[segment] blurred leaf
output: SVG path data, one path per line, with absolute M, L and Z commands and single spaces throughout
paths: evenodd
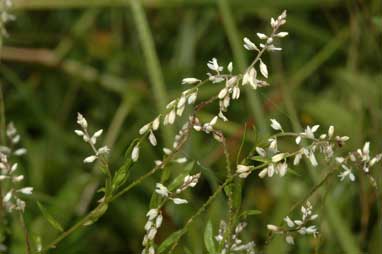
M 260 214 L 263 213 L 259 210 L 245 210 L 247 211 L 243 211 L 240 215 L 240 217 L 242 217 L 246 218 L 247 216 L 251 216 Z
M 42 204 L 38 201 L 37 200 L 37 204 L 44 218 L 48 221 L 51 226 L 59 231 L 63 232 L 64 230 L 60 223 L 54 218 Z
M 162 253 L 170 247 L 182 234 L 182 230 L 179 230 L 173 233 L 162 242 L 158 248 L 158 253 Z
M 205 231 L 204 234 L 204 242 L 207 250 L 209 254 L 216 254 L 216 249 L 214 239 L 213 227 L 211 221 L 212 220 L 209 220 L 206 225 Z

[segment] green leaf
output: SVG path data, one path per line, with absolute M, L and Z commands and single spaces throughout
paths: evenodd
M 181 236 L 182 232 L 182 230 L 179 230 L 174 232 L 162 242 L 158 248 L 158 253 L 162 253 L 167 249 Z
M 54 218 L 42 204 L 38 201 L 37 200 L 37 204 L 44 218 L 48 221 L 51 226 L 61 232 L 65 231 L 64 230 L 60 223 Z
M 216 250 L 213 233 L 213 229 L 211 221 L 209 220 L 206 226 L 204 234 L 204 242 L 207 250 L 209 254 L 216 254 Z
M 83 225 L 86 226 L 92 225 L 94 223 L 101 217 L 104 215 L 108 208 L 108 204 L 106 203 L 104 203 L 101 205 L 96 209 L 91 212 L 89 220 L 84 223 Z
M 251 216 L 260 214 L 263 213 L 259 210 L 245 210 L 247 211 L 243 211 L 240 215 L 240 217 L 242 217 L 246 218 L 247 216 Z
M 132 166 L 133 162 L 131 158 L 131 153 L 135 145 L 139 142 L 139 138 L 135 138 L 130 144 L 124 155 L 125 160 L 123 164 L 115 173 L 113 177 L 112 184 L 112 191 L 118 190 L 118 188 L 124 184 L 127 180 L 129 175 L 129 170 Z
M 259 156 L 254 156 L 249 159 L 253 160 L 266 163 L 270 162 L 270 160 L 266 158 Z

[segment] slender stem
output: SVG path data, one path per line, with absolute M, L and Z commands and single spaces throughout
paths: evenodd
M 47 245 L 48 246 L 44 248 L 43 252 L 45 252 L 50 249 L 53 248 L 55 248 L 57 244 L 67 237 L 73 232 L 75 231 L 82 226 L 91 218 L 92 214 L 92 212 L 89 213 L 79 221 L 63 233 L 53 241 Z M 99 208 L 102 204 L 99 204 L 96 208 L 91 211 L 94 211 Z
M 23 213 L 22 211 L 19 211 L 19 217 L 20 223 L 24 232 L 24 235 L 26 247 L 26 254 L 31 254 L 31 250 L 30 239 L 27 227 L 24 220 Z
M 5 119 L 4 100 L 2 86 L 1 82 L 0 84 L 0 145 L 6 145 L 6 139 L 5 135 L 6 129 Z M 2 183 L 0 180 L 0 220 L 2 224 L 4 221 L 4 208 L 2 200 L 3 200 L 2 189 Z M 1 46 L 0 49 L 1 51 Z
M 195 214 L 190 217 L 184 226 L 181 230 L 181 232 L 178 236 L 176 241 L 175 241 L 171 247 L 170 251 L 167 253 L 174 253 L 175 249 L 177 246 L 181 238 L 188 230 L 190 226 L 195 219 L 196 218 L 203 213 L 205 209 L 214 201 L 217 196 L 224 188 L 225 187 L 233 181 L 235 175 L 234 175 L 224 180 L 226 181 L 215 190 L 215 191 L 201 207 L 197 210 Z
M 232 182 L 231 184 L 227 186 L 228 207 L 228 223 L 227 230 L 224 237 L 226 239 L 221 242 L 223 243 L 228 240 L 228 245 L 230 245 L 231 239 L 230 235 L 231 235 L 232 228 L 234 223 L 234 218 L 235 214 L 233 210 L 234 210 L 233 197 L 233 189 Z M 225 137 L 223 135 L 223 139 L 222 141 L 225 158 L 226 161 L 227 179 L 231 178 L 233 174 L 230 162 L 230 156 L 227 145 Z

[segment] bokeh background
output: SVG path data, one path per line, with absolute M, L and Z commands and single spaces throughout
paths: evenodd
M 240 145 L 245 125 L 256 128 L 257 136 L 249 127 L 244 148 L 246 152 L 270 133 L 269 118 L 277 118 L 285 129 L 298 132 L 306 125 L 319 123 L 323 130 L 333 123 L 338 134 L 351 136 L 351 140 L 344 151 L 361 147 L 366 140 L 372 141 L 371 152 L 382 152 L 382 9 L 380 0 L 278 0 L 268 1 L 246 0 L 142 0 L 131 4 L 132 0 L 14 0 L 13 14 L 18 18 L 8 25 L 9 37 L 4 39 L 1 51 L 0 80 L 4 96 L 7 121 L 13 121 L 22 135 L 28 154 L 21 162 L 28 184 L 35 187 L 35 193 L 28 203 L 26 218 L 33 239 L 40 234 L 45 244 L 59 234 L 46 222 L 36 205 L 35 200 L 41 201 L 65 228 L 71 225 L 95 205 L 98 195 L 95 191 L 103 179 L 97 169 L 81 163 L 90 150 L 73 132 L 77 112 L 82 112 L 87 118 L 92 130 L 103 128 L 105 132 L 103 141 L 112 148 L 110 162 L 113 169 L 122 162 L 124 152 L 140 127 L 158 114 L 166 103 L 186 88 L 179 83 L 183 77 L 193 76 L 203 79 L 207 71 L 206 62 L 214 56 L 224 65 L 233 60 L 235 73 L 243 70 L 253 56 L 242 48 L 242 38 L 246 36 L 257 42 L 255 33 L 269 31 L 269 19 L 288 9 L 288 21 L 284 28 L 290 35 L 278 43 L 284 51 L 265 55 L 264 60 L 269 67 L 271 87 L 244 93 L 239 102 L 234 103 L 228 115 L 231 122 L 217 125 L 226 133 L 231 154 L 235 157 Z M 261 209 L 261 214 L 247 218 L 248 226 L 243 238 L 255 241 L 262 253 L 379 253 L 382 249 L 381 192 L 371 188 L 367 179 L 358 175 L 356 183 L 342 182 L 333 177 L 311 200 L 320 216 L 318 222 L 321 233 L 320 238 L 300 237 L 294 247 L 288 246 L 281 237 L 276 237 L 269 245 L 263 246 L 267 235 L 266 224 L 279 222 L 295 202 L 301 199 L 324 174 L 325 168 L 312 169 L 303 164 L 282 179 L 260 180 L 255 174 L 247 179 L 243 189 L 243 209 Z M 154 187 L 161 175 L 157 174 L 112 204 L 106 214 L 96 224 L 77 231 L 50 253 L 140 253 L 145 217 Z M 196 162 L 193 170 L 202 172 L 203 178 L 199 186 L 187 194 L 190 204 L 183 206 L 166 206 L 164 225 L 158 236 L 159 241 L 182 226 L 223 179 L 225 168 L 220 145 L 203 135 L 194 135 L 183 154 Z M 224 219 L 226 203 L 222 194 L 198 220 L 181 242 L 179 253 L 206 253 L 202 235 L 207 219 L 211 218 L 216 233 L 220 219 Z M 142 149 L 140 162 L 132 169 L 130 181 L 150 169 L 154 160 L 160 158 L 162 150 L 146 145 Z M 24 253 L 23 234 L 16 221 L 11 227 L 10 253 Z M 172 129 L 168 127 L 159 140 L 163 145 L 171 142 L 170 134 L 181 126 L 181 121 Z M 210 85 L 201 90 L 200 100 L 218 93 L 218 86 Z M 206 122 L 216 113 L 216 105 L 199 115 Z M 186 166 L 173 164 L 171 171 L 175 177 Z M 381 166 L 373 173 L 381 187 Z

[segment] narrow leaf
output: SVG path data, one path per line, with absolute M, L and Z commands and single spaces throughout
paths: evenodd
M 204 234 L 204 242 L 208 253 L 211 254 L 216 254 L 216 249 L 214 241 L 213 233 L 213 229 L 211 221 L 209 220 L 206 226 Z
M 54 218 L 42 204 L 38 201 L 37 200 L 37 204 L 43 216 L 49 223 L 52 227 L 59 231 L 63 232 L 64 230 L 60 223 Z

